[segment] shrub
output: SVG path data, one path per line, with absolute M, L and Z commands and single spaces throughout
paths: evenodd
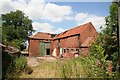
M 14 64 L 15 62 L 15 68 L 18 73 L 22 71 L 22 69 L 23 71 L 26 65 L 27 65 L 27 61 L 25 57 L 24 56 L 20 56 L 20 57 L 15 59 Z
M 76 58 L 71 59 L 73 60 L 69 60 L 64 64 L 63 65 L 61 69 L 61 73 L 63 78 L 105 78 L 106 76 L 106 70 L 103 68 L 105 67 L 101 68 L 96 64 L 97 60 L 95 57 L 88 55 L 90 56 L 85 57 L 81 57 L 83 56 Z
M 103 44 L 96 42 L 99 40 L 95 40 L 97 41 L 95 42 L 91 45 L 89 49 L 90 49 L 90 56 L 92 56 L 97 59 L 98 59 L 98 62 L 99 60 L 102 65 L 103 70 L 104 68 L 104 72 L 102 73 L 104 78 L 107 78 L 105 77 L 110 78 L 116 78 L 118 74 L 115 72 L 115 70 L 117 62 L 116 63 L 117 60 L 118 52 L 116 52 L 111 55 L 112 57 L 110 60 L 110 56 L 109 58 L 110 54 L 106 54 L 105 52 L 105 48 L 104 48 Z M 108 65 L 107 60 L 113 61 L 112 62 L 112 67 L 114 68 L 112 68 L 114 72 L 111 73 L 113 74 L 108 73 L 107 69 L 108 67 Z M 98 39 L 101 37 L 96 38 Z
M 31 74 L 33 71 L 33 69 L 27 65 L 26 64 L 25 71 L 26 74 Z
M 88 56 L 84 58 L 84 57 L 79 58 L 79 60 L 80 60 L 83 67 L 85 73 L 85 77 L 92 78 L 102 78 L 106 77 L 105 72 L 107 71 L 103 68 L 105 67 L 101 67 L 101 68 L 97 65 L 96 61 L 97 63 L 97 59 L 92 56 Z
M 27 59 L 23 56 L 21 56 L 15 60 L 15 65 L 16 71 L 17 73 L 24 72 L 28 74 L 32 73 L 33 69 L 32 71 L 32 68 L 27 65 Z
M 7 53 L 8 52 L 3 52 L 2 57 L 2 77 L 6 78 L 4 77 L 8 76 L 5 74 L 9 74 L 10 70 L 11 72 L 10 66 L 13 66 L 13 60 L 12 56 Z
M 19 39 L 15 39 L 10 42 L 9 43 L 10 45 L 15 47 L 19 49 L 20 49 L 20 46 L 22 41 L 18 40 Z
M 25 57 L 24 56 L 20 56 L 18 59 L 18 57 L 14 58 L 15 57 L 10 56 L 10 54 L 6 54 L 7 56 L 4 55 L 3 58 L 4 58 L 4 62 L 2 63 L 5 63 L 6 59 L 9 63 L 9 64 L 7 68 L 4 69 L 5 72 L 3 72 L 4 74 L 3 75 L 3 79 L 15 78 L 19 78 L 19 77 L 22 71 L 23 72 L 24 72 L 28 74 L 32 73 L 33 70 L 27 65 L 27 61 Z M 11 59 L 11 61 L 9 60 L 7 60 L 8 55 Z M 10 61 L 11 62 L 9 62 L 9 61 Z

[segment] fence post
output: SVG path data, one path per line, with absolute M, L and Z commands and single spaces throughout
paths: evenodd
M 119 49 L 118 56 L 119 54 L 118 59 L 118 71 L 120 74 L 120 0 L 118 0 L 118 19 L 119 23 L 118 30 L 118 36 L 119 34 L 118 39 L 118 45 Z

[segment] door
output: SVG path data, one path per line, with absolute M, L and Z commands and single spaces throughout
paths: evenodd
M 45 44 L 42 42 L 40 42 L 40 44 L 39 51 L 40 49 L 39 53 L 40 51 L 40 56 L 44 56 L 45 54 Z
M 40 51 L 40 56 L 50 55 L 50 43 L 44 42 L 40 42 L 40 46 L 39 49 L 40 47 L 39 51 L 40 49 L 39 53 Z
M 49 55 L 50 55 L 50 49 L 46 49 L 46 54 Z
M 60 48 L 60 55 L 62 55 L 62 48 Z

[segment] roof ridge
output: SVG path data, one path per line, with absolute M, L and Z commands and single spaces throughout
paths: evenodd
M 88 22 L 88 23 L 81 25 L 74 27 L 65 31 L 58 34 L 56 35 L 63 34 L 65 32 L 75 29 L 79 27 L 81 27 L 85 25 L 90 24 L 92 22 Z
M 40 33 L 50 34 L 54 34 L 55 33 L 43 32 L 37 32 Z
M 72 28 L 63 32 L 61 32 L 63 33 L 67 31 L 69 31 L 75 29 L 79 27 L 83 27 L 81 26 L 85 27 L 84 26 L 92 23 L 90 22 L 83 24 Z M 61 34 L 61 33 L 60 33 L 60 34 Z
M 93 26 L 91 22 L 89 22 L 83 25 L 84 26 L 86 27 L 84 27 L 83 30 L 82 29 L 81 34 L 84 30 L 84 29 L 88 28 L 90 26 L 86 26 L 85 25 L 92 25 Z
M 60 35 L 62 37 L 64 36 L 62 35 L 67 36 L 68 33 L 72 32 L 77 30 L 77 32 L 73 33 L 73 35 L 77 34 L 80 33 L 79 34 L 87 28 L 87 26 L 92 24 L 93 23 L 89 22 L 88 23 L 81 25 L 78 26 L 67 30 L 63 32 L 56 35 L 54 39 L 60 38 Z M 78 31 L 77 29 L 78 27 Z M 81 31 L 79 31 L 79 30 L 80 30 Z M 71 35 L 71 34 L 70 33 L 70 35 Z

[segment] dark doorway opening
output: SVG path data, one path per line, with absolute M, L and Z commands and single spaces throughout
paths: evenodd
M 49 55 L 50 55 L 50 49 L 46 49 L 46 54 Z

